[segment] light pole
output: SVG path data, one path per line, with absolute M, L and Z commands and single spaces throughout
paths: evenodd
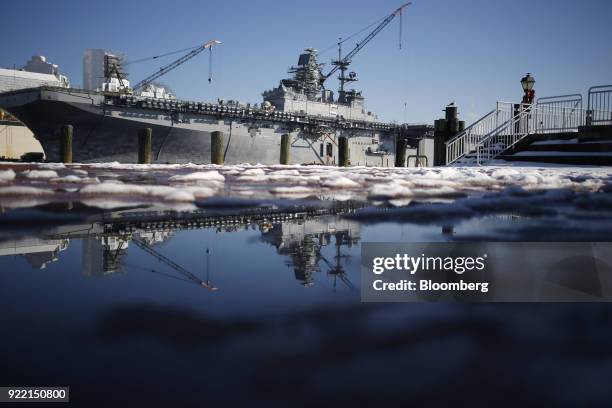
M 535 92 L 533 89 L 535 83 L 535 79 L 528 72 L 527 75 L 521 79 L 520 83 L 524 92 L 524 95 L 522 101 L 523 104 L 532 104 L 535 96 Z

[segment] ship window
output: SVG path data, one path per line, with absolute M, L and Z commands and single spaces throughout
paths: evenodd
M 323 156 L 324 152 L 324 145 L 322 142 L 320 145 L 320 151 L 319 155 L 322 156 Z
M 331 143 L 327 143 L 326 150 L 326 155 L 331 157 L 332 155 L 333 157 L 333 147 Z

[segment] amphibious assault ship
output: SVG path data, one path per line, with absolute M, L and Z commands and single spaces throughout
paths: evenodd
M 104 68 L 109 79 L 101 90 L 93 91 L 70 88 L 44 87 L 21 90 L 0 94 L 0 107 L 10 112 L 29 127 L 42 145 L 48 161 L 60 161 L 60 128 L 68 123 L 73 126 L 73 161 L 78 162 L 136 162 L 138 158 L 138 131 L 143 128 L 152 128 L 152 158 L 154 163 L 211 163 L 211 132 L 223 132 L 224 164 L 250 163 L 279 164 L 281 135 L 290 135 L 290 164 L 338 164 L 339 146 L 342 137 L 348 146 L 348 165 L 395 166 L 397 145 L 405 150 L 405 143 L 397 143 L 410 135 L 419 140 L 429 129 L 422 126 L 413 127 L 379 122 L 376 115 L 366 109 L 361 92 L 344 90 L 345 83 L 357 80 L 355 72 L 345 73 L 352 57 L 410 3 L 396 10 L 346 56 L 333 62 L 334 68 L 326 75 L 322 73 L 323 64 L 318 63 L 316 50 L 309 48 L 299 56 L 298 64 L 290 69 L 291 78 L 281 80 L 279 86 L 263 93 L 263 102 L 258 105 L 219 100 L 214 103 L 187 101 L 164 97 L 148 90 L 153 80 L 218 42 L 211 41 L 186 55 L 130 89 L 122 78 L 120 64 L 116 61 Z M 339 70 L 340 88 L 337 99 L 324 85 L 324 81 Z M 145 90 L 137 95 L 136 89 Z M 422 146 L 422 152 L 430 149 Z

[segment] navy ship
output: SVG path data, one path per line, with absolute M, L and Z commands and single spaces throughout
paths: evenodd
M 346 72 L 352 57 L 410 3 L 396 10 L 348 54 L 333 61 L 334 68 L 327 74 L 322 73 L 323 65 L 317 61 L 317 51 L 309 47 L 299 56 L 298 64 L 290 69 L 291 78 L 281 80 L 277 87 L 263 93 L 263 103 L 254 105 L 220 100 L 211 103 L 179 100 L 171 96 L 152 92 L 152 81 L 198 53 L 220 43 L 212 40 L 132 87 L 121 76 L 121 68 L 117 60 L 104 68 L 109 81 L 96 91 L 45 86 L 0 94 L 0 107 L 8 111 L 28 126 L 42 145 L 47 161 L 60 161 L 59 129 L 68 123 L 73 126 L 73 161 L 78 162 L 110 162 L 135 163 L 138 157 L 138 131 L 143 128 L 152 128 L 152 154 L 154 163 L 211 163 L 211 131 L 221 131 L 224 136 L 224 164 L 252 163 L 279 164 L 281 135 L 290 135 L 290 164 L 337 164 L 339 139 L 347 138 L 349 165 L 380 166 L 396 166 L 396 147 L 400 139 L 410 136 L 421 139 L 429 133 L 427 127 L 402 125 L 379 122 L 377 116 L 366 109 L 361 91 L 345 90 L 345 84 L 357 80 L 354 72 Z M 325 80 L 339 70 L 340 87 L 337 98 L 324 85 Z M 421 153 L 431 150 L 427 145 L 430 140 L 420 140 Z

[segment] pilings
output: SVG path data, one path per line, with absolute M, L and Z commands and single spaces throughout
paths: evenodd
M 288 134 L 283 134 L 281 137 L 280 160 L 280 164 L 286 165 L 290 164 L 290 135 Z
M 138 133 L 138 164 L 152 164 L 152 128 L 141 128 Z
M 348 155 L 349 149 L 348 138 L 344 136 L 340 136 L 338 139 L 338 155 L 339 159 L 338 164 L 341 167 L 347 167 L 349 164 L 349 153 Z
M 65 125 L 61 128 L 60 141 L 60 158 L 62 163 L 72 163 L 73 159 L 73 152 L 72 148 L 73 138 L 73 125 Z
M 434 121 L 434 151 L 433 166 L 442 166 L 446 164 L 446 146 L 445 144 L 447 136 L 447 130 L 446 126 L 447 124 L 445 119 L 439 119 Z
M 406 167 L 406 157 L 407 141 L 403 136 L 399 136 L 396 143 L 395 160 L 395 167 Z
M 445 107 L 445 118 L 436 120 L 434 130 L 434 166 L 442 166 L 446 165 L 446 142 L 465 129 L 465 121 L 458 121 L 458 110 L 456 105 L 452 104 Z
M 224 165 L 224 157 L 223 144 L 224 146 L 223 137 L 223 132 L 219 131 L 212 131 L 211 134 L 211 164 Z

